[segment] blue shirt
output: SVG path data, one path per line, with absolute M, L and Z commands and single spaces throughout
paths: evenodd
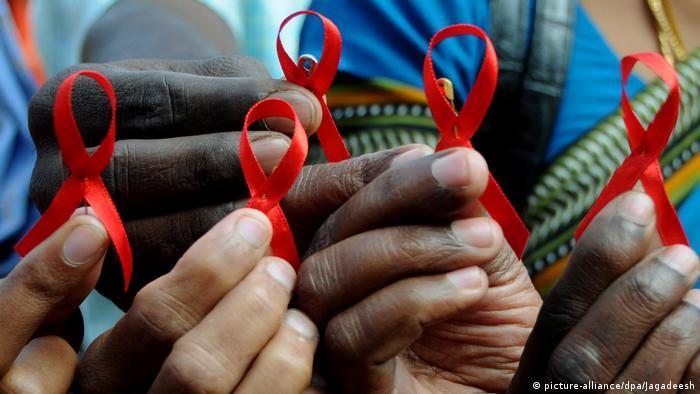
M 0 33 L 0 93 L 0 277 L 5 276 L 14 266 L 19 258 L 14 251 L 14 244 L 28 229 L 38 217 L 38 213 L 29 200 L 29 185 L 35 160 L 34 146 L 29 135 L 27 121 L 28 102 L 36 89 L 36 85 L 24 62 L 17 45 L 15 28 L 7 2 L 0 2 L 0 22 L 2 26 Z

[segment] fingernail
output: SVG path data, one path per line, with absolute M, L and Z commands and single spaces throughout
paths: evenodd
M 484 218 L 474 218 L 470 219 L 459 220 L 452 222 L 451 227 L 454 234 L 465 244 L 479 248 L 486 248 L 493 245 L 498 232 L 491 220 Z
M 63 252 L 64 260 L 67 265 L 75 267 L 93 260 L 104 252 L 107 239 L 106 231 L 102 228 L 91 224 L 84 224 L 74 228 L 67 238 L 63 246 Z
M 421 146 L 414 148 L 396 156 L 392 161 L 390 168 L 398 168 L 403 166 L 420 158 L 428 155 L 433 153 L 433 150 L 429 147 L 425 145 L 421 145 Z
M 310 340 L 316 340 L 318 337 L 318 332 L 315 325 L 313 323 L 307 316 L 296 310 L 292 309 L 287 311 L 284 320 L 286 325 L 287 325 L 295 331 L 302 335 L 304 337 Z
M 277 166 L 288 149 L 291 143 L 285 139 L 272 137 L 274 138 L 264 138 L 251 142 L 251 147 L 255 155 L 264 171 L 269 174 Z
M 699 266 L 697 257 L 693 250 L 685 246 L 675 245 L 666 248 L 661 254 L 659 258 L 663 263 L 683 275 L 688 276 L 695 274 L 698 270 Z
M 276 259 L 269 262 L 266 268 L 267 273 L 276 281 L 284 287 L 290 292 L 294 289 L 296 278 L 296 274 L 290 265 L 285 261 L 280 259 Z
M 641 227 L 645 227 L 651 224 L 653 220 L 654 208 L 653 202 L 649 196 L 643 193 L 635 192 L 629 192 L 624 195 L 617 208 L 618 214 L 625 220 Z
M 447 274 L 447 279 L 459 289 L 470 289 L 479 288 L 483 285 L 484 277 L 480 268 L 475 266 L 465 268 L 454 271 Z
M 237 221 L 235 228 L 235 232 L 243 239 L 255 247 L 260 248 L 264 246 L 270 235 L 270 231 L 269 226 L 258 219 L 250 216 L 243 216 Z
M 458 149 L 442 157 L 437 159 L 432 163 L 431 170 L 433 177 L 442 185 L 448 187 L 463 187 L 469 184 L 470 167 L 469 162 L 469 155 L 466 149 Z
M 310 128 L 316 125 L 316 114 L 315 107 L 310 98 L 298 91 L 294 90 L 285 90 L 283 91 L 279 91 L 269 95 L 269 98 L 275 98 L 283 100 L 289 103 L 294 109 L 299 120 L 306 129 Z M 289 119 L 283 118 L 271 118 L 265 122 L 272 130 L 285 131 L 291 130 L 292 123 Z

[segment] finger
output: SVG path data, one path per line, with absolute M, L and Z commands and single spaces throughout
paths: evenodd
M 349 392 L 366 392 L 371 388 L 378 391 L 390 391 L 394 384 L 395 357 L 423 334 L 424 327 L 435 324 L 475 306 L 485 295 L 488 288 L 488 279 L 484 271 L 477 267 L 469 267 L 446 274 L 406 279 L 391 285 L 372 295 L 353 307 L 334 317 L 329 323 L 325 331 L 324 348 L 332 361 L 332 369 L 340 384 Z
M 72 383 L 77 362 L 76 354 L 69 344 L 59 337 L 53 336 L 45 336 L 33 339 L 23 349 L 11 367 L 0 381 L 0 392 L 7 393 L 51 393 L 62 394 L 68 392 Z
M 449 226 L 402 226 L 370 231 L 348 238 L 313 255 L 304 261 L 299 272 L 299 281 L 295 297 L 295 305 L 306 313 L 320 326 L 331 316 L 381 288 L 405 277 L 442 273 L 473 265 L 481 265 L 495 258 L 505 243 L 499 226 L 490 218 L 473 218 L 455 221 Z
M 269 391 L 271 387 L 275 387 L 275 392 L 281 394 L 297 394 L 302 392 L 310 385 L 314 355 L 318 342 L 318 332 L 312 321 L 302 313 L 296 310 L 290 310 L 286 313 L 284 323 L 280 329 L 260 353 L 255 361 L 247 372 L 243 380 L 233 393 L 240 394 L 249 393 L 253 394 Z
M 650 334 L 616 380 L 619 383 L 629 382 L 640 385 L 646 384 L 665 384 L 672 382 L 676 384 L 680 383 L 687 366 L 700 348 L 700 290 L 694 289 L 687 293 L 683 300 Z
M 697 280 L 700 264 L 694 252 L 686 246 L 676 245 L 666 248 L 648 257 L 626 274 L 618 279 L 597 299 L 588 312 L 555 349 L 550 358 L 545 375 L 546 381 L 574 383 L 582 383 L 590 381 L 609 382 L 617 376 L 643 340 L 652 330 L 680 301 Z
M 398 165 L 380 175 L 365 188 L 360 190 L 326 220 L 313 241 L 308 252 L 312 253 L 355 234 L 372 229 L 397 224 L 409 224 L 432 223 L 464 217 L 485 190 L 488 177 L 488 168 L 482 156 L 472 149 L 454 149 L 405 163 L 402 159 Z
M 170 273 L 152 282 L 139 291 L 127 313 L 114 327 L 91 344 L 81 361 L 79 368 L 81 392 L 107 392 L 145 388 L 153 378 L 175 342 L 200 322 L 225 295 L 245 278 L 268 248 L 271 235 L 271 226 L 267 217 L 257 210 L 241 209 L 226 217 L 195 243 L 182 257 Z
M 238 286 L 229 292 L 200 323 L 176 342 L 171 353 L 165 361 L 151 388 L 152 393 L 193 392 L 230 393 L 241 380 L 249 366 L 265 345 L 280 327 L 296 279 L 294 271 L 288 263 L 276 257 L 268 257 L 261 260 L 254 271 Z
M 653 203 L 647 195 L 637 192 L 628 192 L 612 201 L 599 213 L 579 240 L 570 257 L 567 267 L 545 300 L 532 333 L 528 340 L 512 387 L 532 387 L 533 379 L 541 377 L 554 348 L 569 331 L 583 316 L 603 291 L 616 279 L 646 255 L 646 248 L 655 230 L 655 216 Z
M 66 308 L 66 301 L 74 302 L 72 310 L 80 303 L 72 293 L 79 292 L 85 297 L 85 280 L 92 277 L 93 284 L 108 245 L 108 236 L 102 224 L 94 217 L 87 215 L 79 215 L 71 219 L 25 257 L 8 276 L 0 282 L 0 346 L 0 376 L 6 372 L 16 357 L 38 328 L 57 307 Z
M 193 208 L 161 215 L 148 215 L 125 221 L 125 227 L 135 253 L 135 260 L 132 282 L 128 293 L 124 293 L 119 264 L 110 252 L 97 287 L 99 291 L 124 310 L 128 309 L 136 292 L 148 283 L 170 271 L 178 259 L 194 242 L 235 209 L 245 205 L 245 199 Z M 395 157 L 416 145 L 411 145 L 356 157 L 342 162 L 309 166 L 304 167 L 300 176 L 281 204 L 293 231 L 298 250 L 304 250 L 319 225 L 354 193 L 388 168 Z M 164 201 L 160 196 L 156 201 Z
M 216 77 L 243 77 L 263 79 L 269 79 L 270 76 L 264 65 L 254 58 L 243 55 L 236 55 L 234 56 L 217 56 L 204 59 L 189 60 L 173 59 L 132 59 L 110 62 L 109 66 L 126 70 L 141 71 L 167 71 L 192 74 L 194 75 Z
M 174 138 L 147 140 L 121 140 L 116 142 L 112 161 L 103 173 L 103 179 L 124 220 L 145 216 L 151 217 L 166 213 L 179 211 L 195 207 L 216 204 L 247 197 L 248 193 L 238 155 L 240 132 L 226 132 Z M 59 151 L 44 155 L 38 162 L 33 173 L 31 196 L 40 209 L 46 209 L 70 171 L 64 167 Z M 256 132 L 251 134 L 251 146 L 263 169 L 269 173 L 279 162 L 289 147 L 289 138 L 279 133 L 267 132 Z M 163 198 L 174 195 L 178 198 Z
M 51 80 L 32 99 L 29 110 L 30 129 L 40 154 L 57 149 L 51 115 L 55 97 L 60 82 L 72 72 L 87 68 L 103 73 L 113 85 L 117 101 L 117 139 L 145 139 L 164 138 L 241 129 L 245 115 L 251 106 L 265 97 L 280 98 L 290 103 L 307 131 L 311 132 L 317 130 L 321 117 L 321 106 L 313 94 L 305 89 L 286 81 L 240 77 L 214 77 L 163 71 L 138 71 L 126 70 L 106 64 L 76 65 Z M 73 111 L 87 146 L 96 146 L 101 142 L 111 117 L 111 110 L 106 94 L 96 82 L 86 77 L 77 79 L 73 91 L 74 104 Z
M 682 381 L 681 386 L 678 392 L 684 394 L 696 393 L 700 392 L 700 352 L 697 352 L 688 364 Z
M 393 166 L 394 160 L 398 160 L 400 155 L 425 151 L 429 147 L 418 144 L 413 144 L 367 154 L 339 162 L 306 166 L 282 203 L 283 208 L 293 230 L 299 251 L 306 250 L 312 237 L 319 227 L 328 217 L 348 200 L 376 178 Z

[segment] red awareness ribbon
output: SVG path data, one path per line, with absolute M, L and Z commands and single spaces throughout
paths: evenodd
M 621 62 L 622 82 L 622 97 L 621 102 L 623 118 L 627 129 L 631 153 L 623 162 L 613 175 L 605 188 L 585 217 L 575 233 L 575 238 L 578 239 L 599 211 L 618 195 L 632 189 L 639 180 L 655 204 L 657 221 L 656 227 L 664 245 L 681 244 L 689 245 L 688 240 L 675 210 L 665 190 L 661 168 L 658 160 L 672 133 L 678 117 L 681 98 L 677 74 L 671 65 L 659 53 L 640 53 L 624 57 Z M 648 66 L 670 89 L 665 101 L 646 130 L 633 111 L 627 96 L 625 86 L 632 69 L 638 61 Z
M 308 152 L 308 142 L 306 133 L 291 105 L 285 101 L 277 99 L 266 99 L 255 104 L 247 113 L 240 139 L 239 156 L 243 171 L 251 196 L 247 207 L 259 210 L 267 215 L 271 222 L 273 230 L 271 245 L 272 250 L 275 255 L 286 260 L 297 270 L 300 265 L 300 261 L 291 229 L 279 204 L 292 186 L 300 173 Z M 251 147 L 248 129 L 251 124 L 261 119 L 270 117 L 284 117 L 294 121 L 294 130 L 290 146 L 278 165 L 268 177 L 258 161 Z
M 423 65 L 423 80 L 426 97 L 437 127 L 441 134 L 441 138 L 436 148 L 437 151 L 458 147 L 473 148 L 471 138 L 479 127 L 491 103 L 496 87 L 498 72 L 497 56 L 490 40 L 484 31 L 474 25 L 459 24 L 449 26 L 441 30 L 432 37 Z M 433 66 L 431 52 L 442 40 L 459 35 L 471 35 L 482 39 L 486 45 L 483 63 L 464 106 L 457 114 L 439 86 Z M 521 258 L 529 237 L 528 230 L 492 175 L 489 173 L 488 184 L 480 201 L 491 216 L 502 228 L 506 239 L 517 256 Z
M 340 60 L 342 42 L 340 32 L 334 23 L 320 14 L 313 11 L 298 11 L 287 17 L 280 26 L 278 33 L 276 47 L 279 60 L 286 79 L 309 90 L 316 96 L 322 107 L 322 120 L 317 133 L 318 139 L 329 162 L 336 162 L 349 159 L 351 156 L 336 126 L 325 100 L 324 96 L 330 87 L 336 74 Z M 324 31 L 323 51 L 318 65 L 308 72 L 303 66 L 292 60 L 284 48 L 280 36 L 285 25 L 292 19 L 300 15 L 313 15 L 321 19 Z
M 132 270 L 132 253 L 123 223 L 100 175 L 108 165 L 113 153 L 116 135 L 116 98 L 112 85 L 106 77 L 96 71 L 82 70 L 72 74 L 61 83 L 57 93 L 53 110 L 54 128 L 63 159 L 72 174 L 64 182 L 46 211 L 25 237 L 16 246 L 16 251 L 23 257 L 47 238 L 70 218 L 77 207 L 85 201 L 92 207 L 96 215 L 101 220 L 111 239 L 121 263 L 124 282 L 124 291 L 128 291 Z M 76 79 L 80 76 L 89 77 L 98 83 L 103 89 L 108 97 L 111 109 L 111 118 L 108 131 L 99 147 L 92 155 L 88 154 L 73 113 L 72 102 L 72 92 Z

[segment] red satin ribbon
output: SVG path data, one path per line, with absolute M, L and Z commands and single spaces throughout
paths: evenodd
M 677 75 L 672 66 L 658 53 L 641 53 L 627 56 L 621 61 L 622 83 L 622 114 L 628 133 L 631 154 L 627 157 L 616 171 L 576 231 L 574 238 L 578 239 L 599 211 L 618 195 L 632 189 L 640 180 L 646 192 L 654 202 L 656 209 L 657 229 L 664 245 L 679 244 L 688 245 L 688 240 L 676 212 L 665 191 L 661 168 L 658 160 L 672 133 L 678 117 L 681 98 Z M 639 61 L 648 66 L 670 88 L 667 98 L 646 130 L 634 113 L 627 96 L 625 86 L 628 78 L 634 66 Z
M 300 262 L 292 232 L 279 203 L 294 183 L 301 171 L 308 152 L 308 142 L 306 133 L 291 105 L 281 99 L 267 99 L 257 103 L 251 108 L 246 116 L 240 139 L 239 157 L 251 197 L 246 207 L 257 209 L 266 214 L 272 223 L 273 231 L 271 246 L 273 253 L 289 262 L 295 269 L 299 268 Z M 252 150 L 248 134 L 248 128 L 254 122 L 267 117 L 284 117 L 294 121 L 294 130 L 290 146 L 282 159 L 270 176 L 266 175 Z
M 100 176 L 109 163 L 113 153 L 116 134 L 116 97 L 112 86 L 108 79 L 98 72 L 83 70 L 72 74 L 61 83 L 57 93 L 53 110 L 54 128 L 63 159 L 71 172 L 70 176 L 63 184 L 46 211 L 34 226 L 16 246 L 16 251 L 23 257 L 47 238 L 71 217 L 74 211 L 83 201 L 87 201 L 105 227 L 114 245 L 122 266 L 124 282 L 124 290 L 127 292 L 132 272 L 132 251 L 121 218 Z M 99 83 L 108 97 L 111 109 L 111 118 L 108 131 L 99 147 L 92 155 L 88 154 L 73 114 L 72 101 L 72 89 L 78 76 L 86 76 Z
M 299 11 L 288 16 L 282 23 L 278 32 L 276 47 L 282 70 L 287 80 L 310 90 L 318 98 L 322 108 L 322 120 L 317 135 L 324 152 L 329 162 L 335 162 L 345 160 L 351 157 L 336 126 L 329 109 L 325 101 L 324 96 L 330 87 L 338 69 L 340 59 L 342 43 L 340 32 L 334 23 L 325 17 L 313 11 Z M 321 18 L 324 31 L 323 51 L 317 67 L 308 74 L 306 70 L 289 57 L 283 46 L 280 35 L 285 25 L 292 19 L 300 15 L 312 15 Z
M 473 25 L 458 24 L 446 27 L 432 37 L 423 65 L 423 80 L 426 97 L 434 120 L 441 134 L 441 138 L 437 146 L 436 151 L 457 147 L 473 148 L 471 138 L 479 127 L 492 101 L 497 81 L 498 71 L 497 56 L 490 40 L 484 31 Z M 443 40 L 457 35 L 471 35 L 481 38 L 487 44 L 483 63 L 464 106 L 457 114 L 439 86 L 433 66 L 431 51 Z M 529 235 L 528 230 L 490 172 L 487 187 L 480 200 L 482 204 L 491 216 L 502 227 L 505 237 L 518 257 L 522 257 Z

